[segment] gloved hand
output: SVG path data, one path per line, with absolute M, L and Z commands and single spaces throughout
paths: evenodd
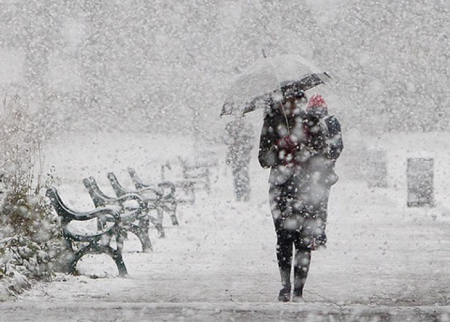
M 281 163 L 285 165 L 286 166 L 295 164 L 295 156 L 296 150 L 297 152 L 299 148 L 299 144 L 296 142 L 295 137 L 289 135 L 285 137 L 278 140 L 276 144 L 276 148 L 279 152 L 279 157 L 281 161 Z
M 298 147 L 298 143 L 294 140 L 292 136 L 288 135 L 290 136 L 287 136 L 278 140 L 276 144 L 278 149 L 279 150 L 283 150 L 287 153 L 293 153 Z

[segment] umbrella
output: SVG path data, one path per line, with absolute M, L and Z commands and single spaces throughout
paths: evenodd
M 289 91 L 305 91 L 321 84 L 324 84 L 332 78 L 324 71 L 315 66 L 302 57 L 297 55 L 280 55 L 274 57 L 262 58 L 245 70 L 232 85 L 230 89 L 223 105 L 221 115 L 229 115 L 235 113 L 246 113 L 254 110 L 258 108 L 263 108 L 275 101 L 282 99 L 285 93 Z

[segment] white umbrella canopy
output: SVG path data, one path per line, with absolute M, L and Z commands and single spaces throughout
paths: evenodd
M 328 74 L 299 55 L 280 55 L 275 57 L 262 58 L 249 67 L 238 77 L 229 90 L 224 104 L 222 110 L 221 115 L 228 115 L 236 113 L 246 113 L 265 106 L 270 102 L 283 97 L 283 93 L 289 89 L 297 91 L 305 91 L 318 85 L 327 83 L 331 78 Z

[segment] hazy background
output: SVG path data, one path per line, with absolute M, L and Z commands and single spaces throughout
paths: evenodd
M 262 48 L 270 56 L 287 53 L 299 53 L 334 75 L 336 85 L 321 88 L 333 112 L 339 116 L 345 131 L 353 129 L 375 134 L 390 131 L 425 131 L 446 130 L 449 120 L 449 98 L 447 92 L 450 69 L 448 47 L 450 2 L 443 0 L 402 1 L 374 0 L 229 1 L 209 0 L 176 1 L 172 0 L 81 0 L 77 1 L 49 0 L 0 0 L 0 93 L 3 99 L 19 93 L 22 101 L 42 116 L 43 121 L 55 128 L 72 130 L 141 131 L 160 133 L 164 131 L 193 134 L 195 126 L 204 138 L 215 138 L 221 134 L 225 122 L 218 117 L 228 87 L 243 69 L 262 57 Z

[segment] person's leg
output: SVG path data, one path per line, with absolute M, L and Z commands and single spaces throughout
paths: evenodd
M 296 233 L 294 244 L 295 244 L 294 267 L 294 287 L 292 301 L 297 302 L 302 302 L 303 290 L 309 270 L 311 259 L 311 252 L 314 241 L 313 242 L 314 228 L 310 225 L 314 222 L 307 203 L 311 201 L 310 195 L 311 197 L 310 185 L 305 185 L 306 179 L 305 182 L 299 182 L 298 186 L 299 192 L 296 196 L 296 207 L 294 207 L 294 215 L 297 220 L 299 227 Z
M 305 285 L 309 270 L 311 261 L 311 251 L 315 249 L 315 247 L 325 245 L 327 239 L 325 231 L 327 216 L 327 207 L 329 190 L 324 190 L 321 198 L 318 203 L 307 204 L 303 202 L 301 207 L 295 209 L 295 214 L 301 224 L 301 228 L 298 230 L 298 234 L 295 239 L 294 274 L 294 280 L 293 301 L 302 301 L 304 285 Z
M 286 302 L 290 300 L 291 290 L 291 272 L 293 252 L 293 247 L 292 238 L 289 231 L 285 230 L 277 230 L 277 248 L 276 252 L 280 275 L 281 279 L 282 289 L 280 290 L 278 299 L 281 301 Z
M 235 176 L 235 182 L 236 196 L 237 194 L 239 200 L 248 201 L 249 199 L 250 191 L 249 180 L 248 165 L 243 162 L 240 162 L 240 163 L 236 165 Z
M 250 194 L 251 190 L 250 183 L 249 166 L 249 162 L 243 162 L 242 169 L 242 180 L 243 200 L 245 201 L 249 201 L 250 199 Z
M 288 206 L 288 202 L 286 196 L 286 187 L 282 186 L 271 186 L 270 193 L 270 204 L 276 232 L 277 236 L 277 244 L 276 253 L 281 279 L 282 288 L 279 293 L 278 299 L 281 301 L 286 302 L 290 300 L 291 286 L 291 280 L 290 280 L 293 252 L 293 230 L 286 229 L 285 224 L 286 217 L 289 211 Z
M 242 197 L 241 187 L 240 180 L 240 172 L 239 165 L 235 163 L 233 164 L 232 165 L 232 169 L 234 184 L 234 188 L 236 199 L 237 201 L 241 201 Z
M 303 289 L 308 275 L 311 259 L 311 249 L 300 245 L 296 245 L 295 257 L 294 262 L 294 284 L 293 297 L 293 301 L 297 301 L 302 299 L 303 294 Z M 296 247 L 299 246 L 299 248 Z
M 330 186 L 326 186 L 320 182 L 314 181 L 310 174 L 306 174 L 303 181 L 299 184 L 300 190 L 300 198 L 302 201 L 302 205 L 299 214 L 308 220 L 308 224 L 303 226 L 303 237 L 311 239 L 311 248 L 325 246 L 327 241 L 326 230 L 327 216 L 328 202 L 330 190 Z

